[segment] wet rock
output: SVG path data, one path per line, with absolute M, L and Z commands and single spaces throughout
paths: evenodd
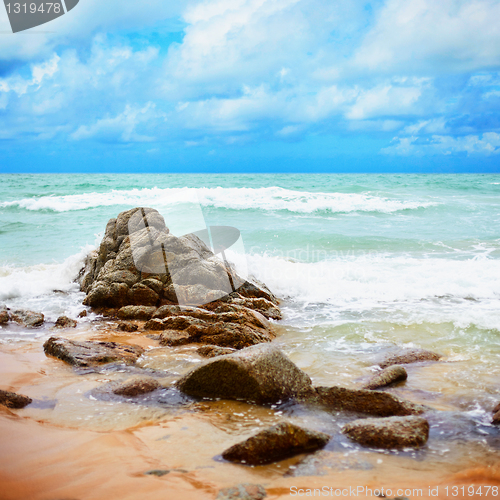
M 197 349 L 197 353 L 202 356 L 209 358 L 218 356 L 223 355 L 235 353 L 235 349 L 231 348 L 227 348 L 211 345 L 203 346 Z
M 499 411 L 500 411 L 500 403 L 498 403 L 493 410 L 493 413 L 495 413 Z
M 171 305 L 164 305 L 156 309 L 156 310 L 152 317 L 154 319 L 163 319 L 167 317 L 181 313 L 182 313 L 182 310 L 180 306 L 173 304 Z
M 327 444 L 331 437 L 324 433 L 305 429 L 287 422 L 283 422 L 261 432 L 256 435 L 231 447 L 222 453 L 222 457 L 226 460 L 233 462 L 242 463 L 249 465 L 259 465 L 266 464 L 278 461 L 303 453 L 315 451 L 322 448 Z
M 359 390 L 340 387 L 316 387 L 314 395 L 308 397 L 309 402 L 313 402 L 322 404 L 333 410 L 349 411 L 354 412 L 374 415 L 383 417 L 392 416 L 399 416 L 416 415 L 421 414 L 425 411 L 425 407 L 399 398 L 386 392 L 367 390 L 363 389 Z
M 493 414 L 492 423 L 496 425 L 500 425 L 500 410 L 499 410 Z
M 125 322 L 120 322 L 117 326 L 117 328 L 118 330 L 131 333 L 136 331 L 138 330 L 138 326 L 136 324 Z
M 149 377 L 143 377 L 141 378 L 135 378 L 122 383 L 113 389 L 113 393 L 124 396 L 131 397 L 151 392 L 161 387 L 161 385 L 158 381 L 153 378 Z
M 67 317 L 68 316 L 61 316 L 57 318 L 55 325 L 55 327 L 60 328 L 75 328 L 77 325 L 77 321 Z
M 258 312 L 263 315 L 266 319 L 270 319 L 278 320 L 282 319 L 282 314 L 279 308 L 270 301 L 264 298 L 250 298 L 244 297 L 235 292 L 226 298 L 225 299 L 208 304 L 204 304 L 203 308 L 219 313 L 226 312 L 234 312 L 238 313 L 244 309 L 250 309 Z
M 134 364 L 144 351 L 141 347 L 115 343 L 116 342 L 80 341 L 75 341 L 67 339 L 55 337 L 50 337 L 44 344 L 44 350 L 46 355 L 58 358 L 72 365 L 79 366 L 89 366 L 113 362 L 123 362 L 127 364 Z
M 8 391 L 0 390 L 0 404 L 8 408 L 15 409 L 19 409 L 23 408 L 31 403 L 32 399 L 26 396 L 18 394 Z
M 236 486 L 219 490 L 216 500 L 260 500 L 264 499 L 267 495 L 265 488 L 263 486 L 256 484 L 243 483 Z
M 146 475 L 153 475 L 159 477 L 161 477 L 170 473 L 170 470 L 164 469 L 153 469 L 145 472 L 143 473 Z
M 386 368 L 392 365 L 405 364 L 427 361 L 439 361 L 443 356 L 428 350 L 413 348 L 402 349 L 394 353 L 387 355 L 383 361 L 378 364 L 382 368 Z
M 44 322 L 44 315 L 41 313 L 35 312 L 28 310 L 17 310 L 10 313 L 10 319 L 23 326 L 32 328 L 41 326 Z
M 78 318 L 88 317 L 87 316 L 87 310 L 83 310 L 78 314 Z
M 394 383 L 403 381 L 407 379 L 407 373 L 404 367 L 398 365 L 394 365 L 384 369 L 380 372 L 374 375 L 363 387 L 363 389 L 372 390 L 382 387 L 384 387 Z
M 159 337 L 160 345 L 167 346 L 171 347 L 185 345 L 191 343 L 190 335 L 181 331 L 169 330 L 161 333 Z
M 275 295 L 268 289 L 266 285 L 256 279 L 250 276 L 235 292 L 241 296 L 252 299 L 253 298 L 263 298 L 271 302 L 276 305 L 280 304 Z
M 342 430 L 349 438 L 365 446 L 371 446 L 379 448 L 395 448 L 418 447 L 423 446 L 427 441 L 429 433 L 429 425 L 426 419 L 422 417 L 410 416 L 402 417 L 372 418 L 357 420 L 346 425 Z
M 310 378 L 288 359 L 278 347 L 270 344 L 260 344 L 223 356 L 214 358 L 197 367 L 179 380 L 177 385 L 180 390 L 189 395 L 197 397 L 236 399 L 259 403 L 273 403 L 309 393 L 312 389 Z
M 0 324 L 4 324 L 8 323 L 9 319 L 10 319 L 9 314 L 7 309 L 0 309 Z
M 153 317 L 157 309 L 156 307 L 152 306 L 124 306 L 118 310 L 117 315 L 119 319 L 126 320 L 148 320 Z

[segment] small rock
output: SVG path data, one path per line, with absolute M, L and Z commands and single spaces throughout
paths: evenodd
M 31 403 L 32 399 L 26 396 L 17 394 L 13 392 L 8 391 L 0 390 L 0 404 L 13 409 L 19 409 L 23 408 Z
M 161 477 L 170 473 L 170 470 L 160 469 L 152 469 L 154 470 L 149 470 L 143 473 L 146 475 L 155 475 L 153 476 Z
M 78 318 L 88 317 L 87 316 L 87 310 L 83 310 L 78 314 Z
M 214 358 L 195 368 L 177 382 L 178 388 L 186 394 L 197 397 L 206 397 L 230 399 L 237 399 L 259 403 L 273 403 L 311 392 L 312 388 L 310 378 L 285 356 L 281 350 L 272 344 L 259 344 L 227 355 Z
M 0 309 L 0 324 L 4 324 L 8 323 L 9 319 L 10 319 L 8 311 L 5 309 Z
M 315 451 L 324 447 L 332 437 L 327 434 L 302 428 L 287 422 L 283 422 L 261 432 L 256 435 L 231 447 L 222 453 L 222 457 L 228 461 L 242 463 L 250 465 L 257 465 L 266 464 L 282 460 L 302 453 Z
M 398 365 L 394 365 L 389 367 L 374 375 L 362 389 L 373 390 L 382 387 L 384 387 L 394 383 L 406 380 L 408 375 L 404 367 Z
M 264 499 L 267 495 L 266 491 L 263 486 L 256 484 L 243 483 L 234 487 L 226 488 L 219 490 L 216 500 L 260 500 Z
M 342 430 L 349 438 L 365 446 L 371 446 L 379 448 L 394 448 L 417 447 L 423 446 L 427 441 L 429 433 L 429 425 L 426 419 L 422 417 L 410 416 L 404 417 L 371 418 L 356 420 L 346 425 Z
M 157 389 L 161 387 L 161 385 L 158 381 L 153 378 L 149 377 L 138 378 L 129 380 L 121 384 L 113 389 L 113 393 L 124 396 L 131 397 L 152 392 Z
M 58 358 L 72 365 L 79 366 L 89 366 L 113 362 L 123 362 L 127 364 L 134 364 L 144 351 L 141 347 L 111 342 L 85 341 L 75 341 L 67 339 L 55 337 L 50 337 L 44 344 L 44 348 L 45 354 Z
M 499 411 L 500 411 L 500 403 L 498 403 L 493 410 L 493 413 L 495 413 Z
M 60 328 L 75 328 L 77 325 L 77 321 L 74 320 L 65 316 L 61 316 L 57 318 L 55 325 L 55 327 Z
M 310 396 L 310 401 L 326 405 L 331 409 L 356 412 L 374 415 L 383 417 L 396 416 L 416 415 L 424 412 L 425 408 L 421 405 L 406 401 L 386 392 L 367 390 L 363 390 L 349 389 L 341 387 L 315 387 L 316 395 Z
M 117 325 L 117 329 L 121 331 L 128 332 L 134 332 L 138 330 L 138 326 L 136 324 L 125 322 L 121 322 Z
M 500 423 L 500 410 L 495 413 L 494 414 L 492 419 L 492 423 L 496 425 L 499 425 Z
M 216 346 L 211 345 L 209 346 L 203 346 L 197 349 L 197 353 L 204 357 L 210 358 L 222 355 L 231 354 L 237 351 L 231 348 L 227 348 Z
M 407 364 L 426 361 L 439 361 L 442 357 L 442 355 L 427 350 L 414 348 L 403 349 L 387 356 L 379 365 L 382 368 L 386 368 L 392 365 L 403 364 Z
M 41 326 L 44 322 L 44 314 L 27 310 L 17 310 L 10 313 L 10 320 L 14 321 L 23 326 L 32 328 Z
M 153 306 L 140 306 L 128 305 L 130 306 L 125 306 L 119 309 L 117 315 L 119 319 L 126 320 L 149 320 L 153 315 L 156 312 L 157 308 Z

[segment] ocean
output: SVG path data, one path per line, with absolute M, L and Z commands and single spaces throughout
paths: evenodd
M 84 296 L 74 282 L 86 254 L 99 244 L 108 220 L 124 210 L 141 205 L 159 209 L 173 233 L 179 236 L 191 223 L 185 200 L 198 198 L 206 223 L 239 228 L 243 243 L 237 256 L 250 273 L 263 282 L 282 300 L 283 320 L 278 323 L 278 342 L 293 361 L 310 375 L 316 385 L 356 386 L 374 371 L 376 357 L 395 347 L 420 347 L 443 354 L 444 362 L 409 367 L 409 381 L 394 393 L 422 402 L 451 415 L 453 426 L 432 422 L 435 437 L 440 433 L 450 439 L 428 444 L 437 456 L 460 452 L 449 443 L 466 433 L 469 448 L 471 441 L 483 457 L 497 450 L 500 443 L 499 431 L 490 423 L 492 407 L 500 401 L 500 177 L 496 175 L 325 175 L 321 174 L 265 175 L 1 175 L 0 192 L 0 305 L 42 311 L 50 323 L 63 313 L 76 319 Z M 0 343 L 33 341 L 47 337 L 50 331 L 4 328 L 0 330 Z M 94 315 L 85 320 L 90 325 Z

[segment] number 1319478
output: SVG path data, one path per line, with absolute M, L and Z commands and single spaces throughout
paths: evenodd
M 44 13 L 48 14 L 52 12 L 56 14 L 60 13 L 62 8 L 60 3 L 42 3 L 38 6 L 34 3 L 7 3 L 6 6 L 8 14 L 14 13 L 15 14 L 23 13 L 26 14 Z

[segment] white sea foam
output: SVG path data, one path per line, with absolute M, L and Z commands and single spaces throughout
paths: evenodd
M 358 193 L 330 193 L 298 191 L 277 187 L 255 188 L 173 188 L 163 189 L 155 187 L 151 188 L 124 190 L 114 190 L 104 193 L 89 193 L 61 196 L 45 196 L 34 198 L 28 198 L 1 203 L 0 207 L 14 206 L 33 211 L 48 210 L 59 212 L 82 210 L 103 206 L 123 205 L 128 206 L 140 206 L 167 207 L 179 204 L 197 195 L 202 205 L 239 210 L 251 209 L 280 210 L 302 213 L 310 213 L 324 211 L 335 213 L 370 212 L 391 213 L 403 210 L 424 208 L 437 205 L 437 202 L 420 200 L 406 201 Z
M 0 304 L 13 308 L 24 308 L 36 310 L 48 315 L 48 319 L 54 319 L 62 313 L 73 316 L 82 309 L 81 302 L 83 297 L 79 290 L 79 286 L 74 281 L 83 264 L 85 256 L 95 247 L 88 245 L 78 253 L 69 257 L 63 263 L 41 264 L 25 267 L 4 266 L 0 268 Z

